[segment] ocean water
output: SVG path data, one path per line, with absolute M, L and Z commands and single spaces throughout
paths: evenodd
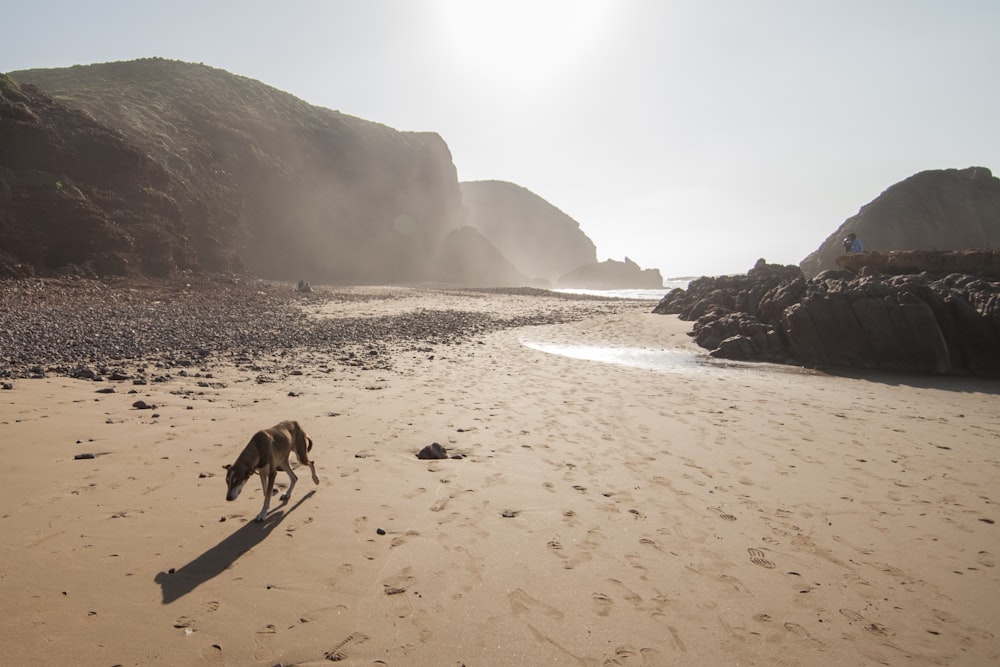
M 618 347 L 570 344 L 558 344 L 532 341 L 522 339 L 521 344 L 536 351 L 589 361 L 648 369 L 681 372 L 689 372 L 706 368 L 706 355 L 686 350 L 656 349 L 629 347 Z
M 552 290 L 560 293 L 588 295 L 627 299 L 659 300 L 674 288 L 686 289 L 691 279 L 669 279 L 664 281 L 664 287 L 660 289 L 637 289 L 603 290 L 575 288 L 563 288 Z
M 520 343 L 526 347 L 540 352 L 594 362 L 631 367 L 670 373 L 724 375 L 735 373 L 785 373 L 816 375 L 820 372 L 801 367 L 763 362 L 749 362 L 715 359 L 706 353 L 675 349 L 655 349 L 635 347 L 620 347 L 540 342 L 521 338 Z

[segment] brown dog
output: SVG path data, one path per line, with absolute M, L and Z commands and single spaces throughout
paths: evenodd
M 297 479 L 289 464 L 289 457 L 293 449 L 300 464 L 309 466 L 314 484 L 319 484 L 313 461 L 309 460 L 308 455 L 313 443 L 296 421 L 284 421 L 274 426 L 256 433 L 233 464 L 224 466 L 228 470 L 226 478 L 228 489 L 226 499 L 231 502 L 238 497 L 245 483 L 255 471 L 259 473 L 264 493 L 263 508 L 254 521 L 262 522 L 267 514 L 276 476 L 278 470 L 286 471 L 290 479 L 290 484 L 286 493 L 281 496 L 281 501 L 286 501 L 290 498 Z

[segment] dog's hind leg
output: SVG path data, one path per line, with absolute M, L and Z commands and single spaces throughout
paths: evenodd
M 315 463 L 309 459 L 308 452 L 311 451 L 312 445 L 312 440 L 308 436 L 304 436 L 304 441 L 307 447 L 296 446 L 296 455 L 301 465 L 307 465 L 310 469 L 313 482 L 318 485 L 319 481 L 315 468 Z
M 287 457 L 280 468 L 288 474 L 290 481 L 289 486 L 286 492 L 279 498 L 283 501 L 288 501 L 290 498 L 295 485 L 297 481 L 297 477 L 292 470 Z

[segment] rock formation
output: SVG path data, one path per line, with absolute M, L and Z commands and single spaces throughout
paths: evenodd
M 570 287 L 590 289 L 658 289 L 663 287 L 663 279 L 658 269 L 641 269 L 638 264 L 626 257 L 623 263 L 611 259 L 603 262 L 583 265 L 560 277 L 557 284 L 562 287 Z
M 578 222 L 542 198 L 521 186 L 501 181 L 474 181 L 460 183 L 463 201 L 468 211 L 468 224 L 492 242 L 519 271 L 532 278 L 554 283 L 564 274 L 582 265 L 596 263 L 596 249 L 593 243 L 580 228 Z
M 444 236 L 464 223 L 464 213 L 454 165 L 445 142 L 436 134 L 405 132 L 312 105 L 266 85 L 207 66 L 156 59 L 10 73 L 11 80 L 34 85 L 61 103 L 22 84 L 22 95 L 4 93 L 6 112 L 0 115 L 0 166 L 5 167 L 0 197 L 16 195 L 23 205 L 6 211 L 2 234 L 22 242 L 2 247 L 15 256 L 9 262 L 44 262 L 44 269 L 69 262 L 90 264 L 97 273 L 126 271 L 132 252 L 163 265 L 154 267 L 159 274 L 185 268 L 221 270 L 243 266 L 253 274 L 269 278 L 334 282 L 408 282 L 424 280 L 438 267 L 435 255 Z M 31 256 L 31 234 L 52 216 L 80 241 L 73 256 Z M 49 192 L 58 181 L 63 187 L 58 199 Z M 96 255 L 114 251 L 117 264 Z M 119 198 L 132 208 L 119 209 Z M 96 237 L 89 229 L 104 228 Z
M 863 274 L 870 273 L 891 275 L 914 274 L 924 272 L 941 275 L 955 273 L 972 275 L 992 279 L 1000 279 L 1000 255 L 996 250 L 981 249 L 975 250 L 935 251 L 919 250 L 915 251 L 867 252 L 839 256 L 836 261 L 838 266 L 851 272 Z
M 499 250 L 475 229 L 465 226 L 451 232 L 444 239 L 438 254 L 438 269 L 430 276 L 437 282 L 477 286 L 507 287 L 512 286 L 531 286 L 533 282 L 520 272 L 501 254 Z
M 29 84 L 22 86 L 0 74 L 0 278 L 66 268 L 83 273 L 164 275 L 175 269 L 203 268 L 215 271 L 240 270 L 238 259 L 209 228 L 190 225 L 183 208 L 197 206 L 189 197 L 185 197 L 169 172 L 126 138 L 80 110 L 70 109 Z
M 842 254 L 841 240 L 851 231 L 861 238 L 866 251 L 923 250 L 931 249 L 956 250 L 975 248 L 994 248 L 1000 246 L 1000 181 L 985 167 L 971 167 L 963 170 L 954 169 L 923 171 L 890 187 L 843 224 L 800 264 L 805 276 L 812 277 L 824 270 L 835 268 L 836 258 Z
M 798 268 L 769 265 L 762 260 L 746 275 L 692 280 L 687 290 L 672 289 L 653 311 L 695 321 L 692 333 L 699 345 L 710 350 L 713 357 L 783 362 L 819 367 L 850 367 L 939 374 L 971 374 L 989 377 L 1000 377 L 1000 282 L 988 272 L 980 275 L 965 273 L 931 274 L 926 272 L 884 276 L 873 268 L 886 262 L 873 252 L 860 254 L 877 260 L 872 265 L 860 267 L 860 275 L 846 270 L 826 271 L 807 281 Z M 1000 250 L 993 250 L 977 260 L 981 266 L 995 267 L 1000 260 Z M 949 260 L 924 254 L 929 266 L 947 266 Z

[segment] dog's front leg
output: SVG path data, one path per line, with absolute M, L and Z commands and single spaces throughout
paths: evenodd
M 273 488 L 276 475 L 276 471 L 272 469 L 265 470 L 261 468 L 260 475 L 264 496 L 263 507 L 261 511 L 254 520 L 260 522 L 264 521 L 268 511 Z

